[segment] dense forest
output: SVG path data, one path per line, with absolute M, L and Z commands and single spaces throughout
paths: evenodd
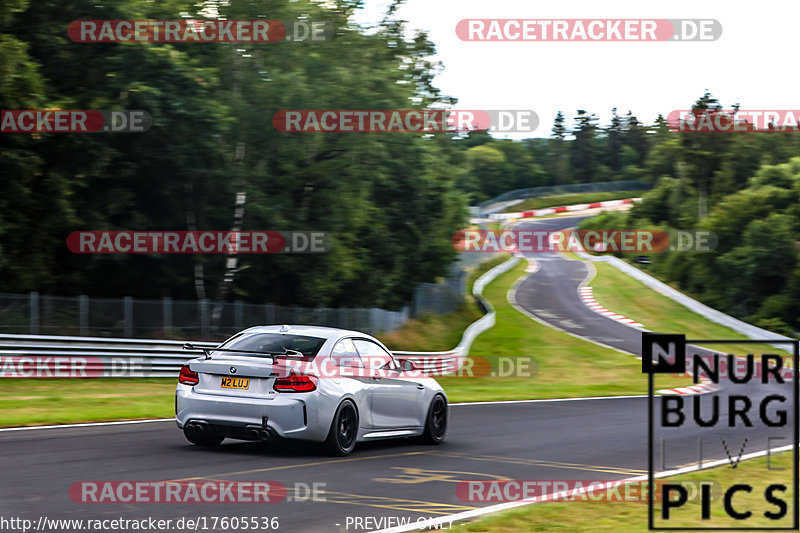
M 712 306 L 769 330 L 791 335 L 800 330 L 800 316 L 794 311 L 800 304 L 800 264 L 798 260 L 798 234 L 800 230 L 800 134 L 789 131 L 713 132 L 674 132 L 652 135 L 648 152 L 643 164 L 644 178 L 654 186 L 629 213 L 608 213 L 582 223 L 585 228 L 666 229 L 712 231 L 718 240 L 717 249 L 707 252 L 669 251 L 652 255 L 650 269 L 660 277 Z M 707 92 L 691 108 L 698 113 L 722 113 L 723 106 Z
M 395 309 L 407 301 L 415 284 L 444 276 L 455 258 L 450 236 L 467 223 L 467 206 L 520 187 L 636 179 L 653 186 L 645 202 L 627 215 L 602 216 L 591 224 L 713 229 L 721 239 L 718 252 L 709 254 L 660 254 L 651 268 L 711 304 L 778 329 L 800 328 L 791 310 L 800 296 L 800 281 L 795 244 L 800 167 L 800 136 L 787 133 L 690 133 L 670 131 L 662 115 L 652 124 L 643 124 L 632 111 L 613 109 L 610 123 L 602 126 L 589 110 L 554 116 L 552 131 L 538 131 L 542 137 L 518 141 L 496 139 L 487 133 L 281 133 L 272 126 L 274 112 L 284 109 L 420 109 L 457 106 L 457 101 L 437 89 L 433 80 L 442 65 L 430 61 L 436 49 L 424 34 L 412 34 L 390 15 L 378 28 L 365 29 L 350 22 L 358 0 L 316 1 L 229 0 L 198 3 L 187 0 L 119 0 L 101 4 L 87 0 L 7 0 L 0 5 L 0 109 L 143 109 L 153 117 L 153 127 L 145 134 L 0 134 L 0 292 L 38 291 L 59 295 L 207 298 L 317 306 L 377 306 Z M 240 223 L 243 230 L 326 231 L 334 241 L 331 252 L 315 255 L 248 255 L 231 266 L 223 255 L 76 255 L 67 250 L 66 235 L 75 230 L 228 230 Z M 324 21 L 337 30 L 330 40 L 252 44 L 80 43 L 71 41 L 66 30 L 73 20 L 210 18 Z M 708 93 L 694 104 L 699 109 L 721 107 Z
M 434 47 L 423 35 L 407 38 L 402 23 L 388 23 L 369 33 L 347 22 L 358 2 L 266 1 L 206 2 L 200 15 L 197 2 L 183 0 L 57 1 L 10 0 L 0 4 L 0 106 L 4 109 L 144 109 L 153 117 L 153 127 L 145 134 L 1 134 L 0 139 L 0 292 L 38 291 L 63 295 L 208 298 L 327 306 L 374 305 L 389 307 L 404 304 L 415 284 L 444 275 L 454 256 L 449 236 L 464 223 L 467 201 L 457 186 L 458 172 L 445 139 L 395 134 L 291 134 L 276 132 L 270 120 L 279 109 L 328 108 L 409 108 L 452 103 L 430 84 L 436 66 L 428 62 Z M 229 230 L 235 225 L 235 199 L 244 192 L 243 230 L 326 231 L 333 237 L 333 250 L 319 255 L 254 255 L 240 260 L 225 283 L 227 263 L 223 255 L 73 255 L 65 246 L 67 234 L 76 230 Z M 66 28 L 74 20 L 203 18 L 211 5 L 226 19 L 323 20 L 338 29 L 332 40 L 249 44 L 73 43 Z
M 449 237 L 466 222 L 467 204 L 519 187 L 611 178 L 632 155 L 627 150 L 596 173 L 584 170 L 591 161 L 579 150 L 567 159 L 564 137 L 526 142 L 496 141 L 487 134 L 368 134 L 280 133 L 271 124 L 272 115 L 280 109 L 420 109 L 457 104 L 431 84 L 440 65 L 429 62 L 435 48 L 425 35 L 407 33 L 403 23 L 387 19 L 379 28 L 366 30 L 349 22 L 359 2 L 351 0 L 333 2 L 246 0 L 215 2 L 122 0 L 100 4 L 87 0 L 11 0 L 0 5 L 0 109 L 143 109 L 153 117 L 153 127 L 145 134 L 0 134 L 0 292 L 38 291 L 59 295 L 121 296 L 230 299 L 300 305 L 397 307 L 406 302 L 415 284 L 444 276 L 455 257 Z M 221 255 L 74 255 L 66 247 L 66 235 L 75 230 L 227 230 L 239 224 L 243 230 L 326 231 L 333 239 L 333 250 L 319 255 L 266 255 L 241 257 L 233 268 Z M 211 16 L 229 19 L 321 20 L 337 30 L 331 40 L 249 44 L 217 43 L 83 43 L 70 41 L 66 28 L 76 20 L 205 18 Z M 236 197 L 246 199 L 237 212 Z

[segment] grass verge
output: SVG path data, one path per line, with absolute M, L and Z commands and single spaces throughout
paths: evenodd
M 402 328 L 393 332 L 378 335 L 379 339 L 390 349 L 400 351 L 445 351 L 450 350 L 457 346 L 466 327 L 480 318 L 483 314 L 478 308 L 472 294 L 472 287 L 476 279 L 492 268 L 504 262 L 509 258 L 511 254 L 504 254 L 482 263 L 469 274 L 468 281 L 468 295 L 462 307 L 455 312 L 441 315 L 425 314 L 418 318 L 409 320 Z
M 735 508 L 741 511 L 750 510 L 754 515 L 746 520 L 733 520 L 725 514 L 721 497 L 716 490 L 711 493 L 717 497 L 711 502 L 711 515 L 709 520 L 701 520 L 701 505 L 699 497 L 692 500 L 677 510 L 672 510 L 669 521 L 656 520 L 656 526 L 693 528 L 716 527 L 720 528 L 745 527 L 753 529 L 767 527 L 791 527 L 792 510 L 791 456 L 788 452 L 771 456 L 771 467 L 785 470 L 767 470 L 767 458 L 758 458 L 741 462 L 735 470 L 728 465 L 667 478 L 670 483 L 694 483 L 695 487 L 701 483 L 711 482 L 717 485 L 719 491 L 724 490 L 737 483 L 746 483 L 754 487 L 751 493 L 738 492 L 733 500 Z M 610 502 L 606 501 L 593 501 L 587 496 L 575 501 L 550 502 L 531 505 L 489 516 L 481 520 L 464 525 L 461 529 L 471 532 L 486 532 L 497 533 L 554 531 L 573 532 L 608 532 L 635 533 L 648 531 L 647 512 L 647 502 L 635 501 Z M 788 515 L 780 520 L 772 520 L 763 516 L 764 511 L 777 512 L 777 507 L 764 500 L 764 488 L 773 483 L 785 483 L 788 491 L 773 493 L 788 505 Z M 656 516 L 660 516 L 661 503 L 655 502 L 654 509 Z
M 665 333 L 685 333 L 689 338 L 726 339 L 749 339 L 744 335 L 698 315 L 682 305 L 650 288 L 643 283 L 628 276 L 609 264 L 598 262 L 593 262 L 598 274 L 589 284 L 593 289 L 594 298 L 606 309 L 641 322 L 649 330 Z M 763 353 L 781 353 L 785 356 L 787 352 L 778 350 L 773 346 L 752 344 L 747 346 L 748 351 Z M 732 346 L 716 345 L 720 351 L 730 351 Z M 713 345 L 703 345 L 709 347 Z
M 42 378 L 38 379 L 12 378 L 2 379 L 2 388 L 0 392 L 0 427 L 39 425 L 131 419 L 166 418 L 174 416 L 174 393 L 177 380 L 177 378 L 89 379 L 58 379 Z
M 524 274 L 527 263 L 521 260 L 513 269 L 499 277 L 485 289 L 484 296 L 494 307 L 497 314 L 495 327 L 480 335 L 472 345 L 470 356 L 486 358 L 495 370 L 499 368 L 499 358 L 525 357 L 535 359 L 533 375 L 506 377 L 444 377 L 439 379 L 452 402 L 486 400 L 540 399 L 575 397 L 647 394 L 647 382 L 641 371 L 641 362 L 633 356 L 580 339 L 534 321 L 507 302 L 507 294 L 514 282 Z M 658 376 L 656 383 L 658 389 L 689 385 L 692 381 L 683 377 Z

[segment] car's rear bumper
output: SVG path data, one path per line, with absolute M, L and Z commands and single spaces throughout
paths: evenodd
M 198 393 L 190 385 L 178 385 L 176 392 L 176 422 L 180 429 L 190 423 L 205 424 L 218 434 L 233 438 L 252 439 L 251 430 L 260 428 L 273 436 L 320 441 L 325 440 L 329 429 L 328 424 L 321 424 L 315 406 L 317 396 L 314 392 L 292 395 L 286 394 L 270 399 L 247 398 Z

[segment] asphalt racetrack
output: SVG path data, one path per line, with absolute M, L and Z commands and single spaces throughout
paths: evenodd
M 209 532 L 213 517 L 278 517 L 278 531 L 338 532 L 375 530 L 390 523 L 378 518 L 411 519 L 448 516 L 494 503 L 460 500 L 456 489 L 460 480 L 614 480 L 646 474 L 647 466 L 647 397 L 451 405 L 448 438 L 442 446 L 427 446 L 404 440 L 378 442 L 358 446 L 352 456 L 343 459 L 323 456 L 316 445 L 288 442 L 273 444 L 227 441 L 214 450 L 189 445 L 173 421 L 86 427 L 0 431 L 0 516 L 29 519 L 36 525 L 40 519 L 173 519 L 204 519 Z M 576 289 L 587 274 L 586 265 L 554 255 L 536 254 L 540 269 L 517 286 L 516 301 L 536 318 L 570 332 L 637 355 L 641 350 L 641 332 L 592 312 L 581 303 Z M 280 503 L 232 503 L 112 504 L 79 503 L 70 498 L 70 486 L 77 481 L 129 481 L 224 480 L 280 481 L 288 488 L 288 498 Z M 752 428 L 703 429 L 680 427 L 667 431 L 668 451 L 658 471 L 697 462 L 698 436 L 707 443 L 704 461 L 726 457 L 718 439 L 723 438 L 736 453 L 747 437 L 746 453 L 766 449 L 768 436 L 791 438 L 793 428 L 766 428 L 755 416 Z M 540 229 L 556 229 L 574 223 L 574 219 L 550 219 L 532 223 Z M 749 385 L 748 392 L 755 400 L 771 392 L 776 385 Z M 322 491 L 317 498 L 307 498 L 314 485 Z

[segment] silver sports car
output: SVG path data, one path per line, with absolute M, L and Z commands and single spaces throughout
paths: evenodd
M 270 440 L 276 438 L 300 439 L 322 442 L 332 454 L 342 456 L 351 453 L 357 442 L 389 438 L 418 436 L 428 443 L 438 444 L 444 440 L 447 428 L 448 408 L 446 395 L 436 380 L 421 373 L 411 361 L 396 358 L 375 338 L 359 332 L 321 326 L 254 326 L 233 336 L 216 348 L 202 349 L 204 355 L 187 363 L 181 370 L 176 392 L 176 421 L 188 440 L 197 445 L 216 446 L 226 438 L 249 440 Z M 199 350 L 192 345 L 186 344 L 186 350 Z

